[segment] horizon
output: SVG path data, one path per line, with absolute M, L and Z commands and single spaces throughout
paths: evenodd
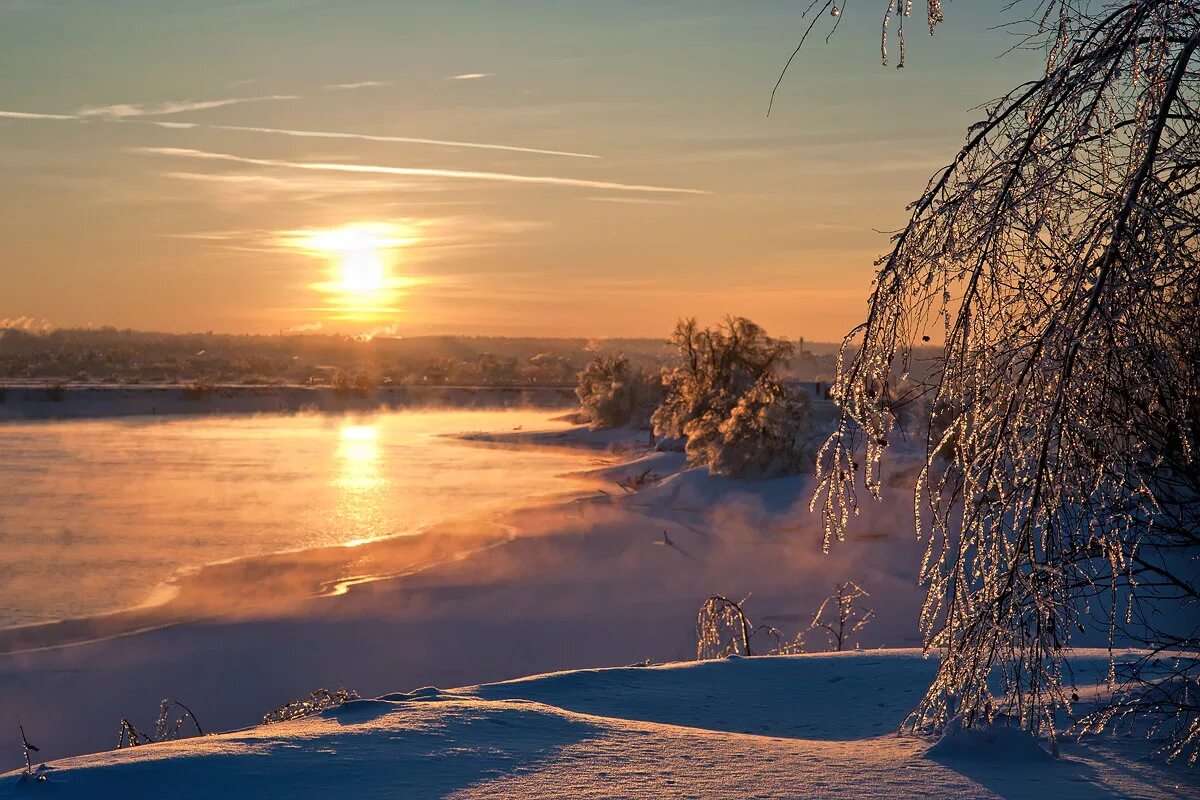
M 907 203 L 954 148 L 978 106 L 1037 65 L 1025 52 L 994 60 L 1010 43 L 1000 12 L 967 8 L 942 25 L 948 35 L 914 41 L 905 70 L 883 69 L 870 54 L 879 34 L 872 15 L 852 15 L 829 47 L 818 42 L 796 60 L 767 117 L 770 89 L 806 21 L 792 4 L 765 2 L 732 9 L 717 1 L 607 4 L 521 2 L 505 5 L 350 2 L 146 3 L 122 0 L 98 6 L 1 3 L 0 51 L 7 74 L 25 77 L 0 88 L 0 132 L 9 180 L 0 192 L 0 233 L 8 242 L 0 320 L 29 319 L 36 325 L 246 333 L 311 330 L 353 335 L 376 333 L 591 337 L 651 337 L 681 317 L 747 316 L 776 336 L 802 327 L 816 339 L 838 342 L 862 315 L 875 265 Z

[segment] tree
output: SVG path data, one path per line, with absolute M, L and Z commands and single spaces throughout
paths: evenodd
M 635 368 L 626 356 L 618 355 L 614 356 L 599 354 L 579 373 L 576 394 L 580 401 L 582 411 L 594 429 L 648 426 L 652 414 L 663 393 L 661 378 L 648 370 Z
M 1127 711 L 1158 716 L 1170 735 L 1169 755 L 1200 752 L 1200 628 L 1195 623 L 1200 565 L 1200 270 L 1200 72 L 1200 4 L 1195 0 L 1144 0 L 1092 3 L 1046 0 L 1037 4 L 1031 40 L 1046 47 L 1045 73 L 992 103 L 950 165 L 933 176 L 879 267 L 866 321 L 845 340 L 832 395 L 842 409 L 839 424 L 820 452 L 813 506 L 824 515 L 826 549 L 859 510 L 858 485 L 878 499 L 882 464 L 896 418 L 883 390 L 905 374 L 915 346 L 933 339 L 944 341 L 942 369 L 932 382 L 934 419 L 917 491 L 917 532 L 929 540 L 920 574 L 928 593 L 921 617 L 926 647 L 944 649 L 936 679 L 909 721 L 917 729 L 940 729 L 955 715 L 967 726 L 1008 714 L 1032 732 L 1055 737 L 1054 711 L 1072 703 L 1063 668 L 1065 650 L 1075 637 L 1100 629 L 1110 641 L 1143 645 L 1152 655 L 1112 670 L 1113 701 L 1088 719 L 1100 727 Z M 940 3 L 929 0 L 930 29 L 941 17 Z M 988 683 L 997 671 L 1003 680 L 998 693 Z
M 805 463 L 808 417 L 808 402 L 781 383 L 778 373 L 794 350 L 790 342 L 768 336 L 760 326 L 742 317 L 728 317 L 716 327 L 701 329 L 693 318 L 679 321 L 670 341 L 679 349 L 681 365 L 664 375 L 665 397 L 652 417 L 656 435 L 685 440 L 689 463 L 711 467 L 714 473 L 735 476 L 762 477 L 794 471 Z

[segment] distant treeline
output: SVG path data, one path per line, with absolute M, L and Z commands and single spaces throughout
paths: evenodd
M 598 354 L 623 354 L 636 364 L 652 367 L 672 366 L 677 356 L 667 340 L 462 336 L 377 337 L 369 340 L 338 335 L 234 335 L 214 333 L 173 334 L 110 328 L 61 329 L 40 333 L 11 329 L 0 330 L 0 382 L 78 383 L 271 384 L 332 385 L 363 376 L 378 385 L 575 385 L 578 373 Z M 816 380 L 832 378 L 837 344 L 803 343 L 787 370 L 797 379 Z

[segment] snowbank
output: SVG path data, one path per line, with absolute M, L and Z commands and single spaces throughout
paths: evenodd
M 1195 796 L 1195 772 L 1143 763 L 1139 742 L 1102 740 L 1094 745 L 1067 744 L 1063 758 L 1021 763 L 1018 769 L 989 770 L 930 751 L 926 740 L 892 734 L 935 667 L 910 650 L 836 655 L 756 658 L 653 667 L 568 672 L 449 691 L 428 690 L 348 703 L 305 720 L 52 762 L 45 784 L 20 783 L 17 772 L 0 777 L 0 797 L 30 797 L 45 791 L 60 798 L 255 798 L 259 797 L 552 798 L 646 797 L 739 798 L 889 798 L 906 797 L 1149 798 Z

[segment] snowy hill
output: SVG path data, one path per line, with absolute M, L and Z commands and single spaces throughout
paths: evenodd
M 429 689 L 348 703 L 304 720 L 63 760 L 51 765 L 46 783 L 20 782 L 16 772 L 0 778 L 0 797 L 124 798 L 377 797 L 546 797 L 842 798 L 929 797 L 1179 798 L 1200 796 L 1200 775 L 1147 759 L 1150 747 L 1140 740 L 1099 739 L 1083 744 L 1066 742 L 1060 759 L 1006 736 L 931 746 L 930 740 L 894 734 L 936 667 L 913 650 L 739 659 L 674 665 L 573 671 L 449 691 Z M 1103 653 L 1087 652 L 1075 657 L 1076 674 L 1095 681 L 1107 668 Z

